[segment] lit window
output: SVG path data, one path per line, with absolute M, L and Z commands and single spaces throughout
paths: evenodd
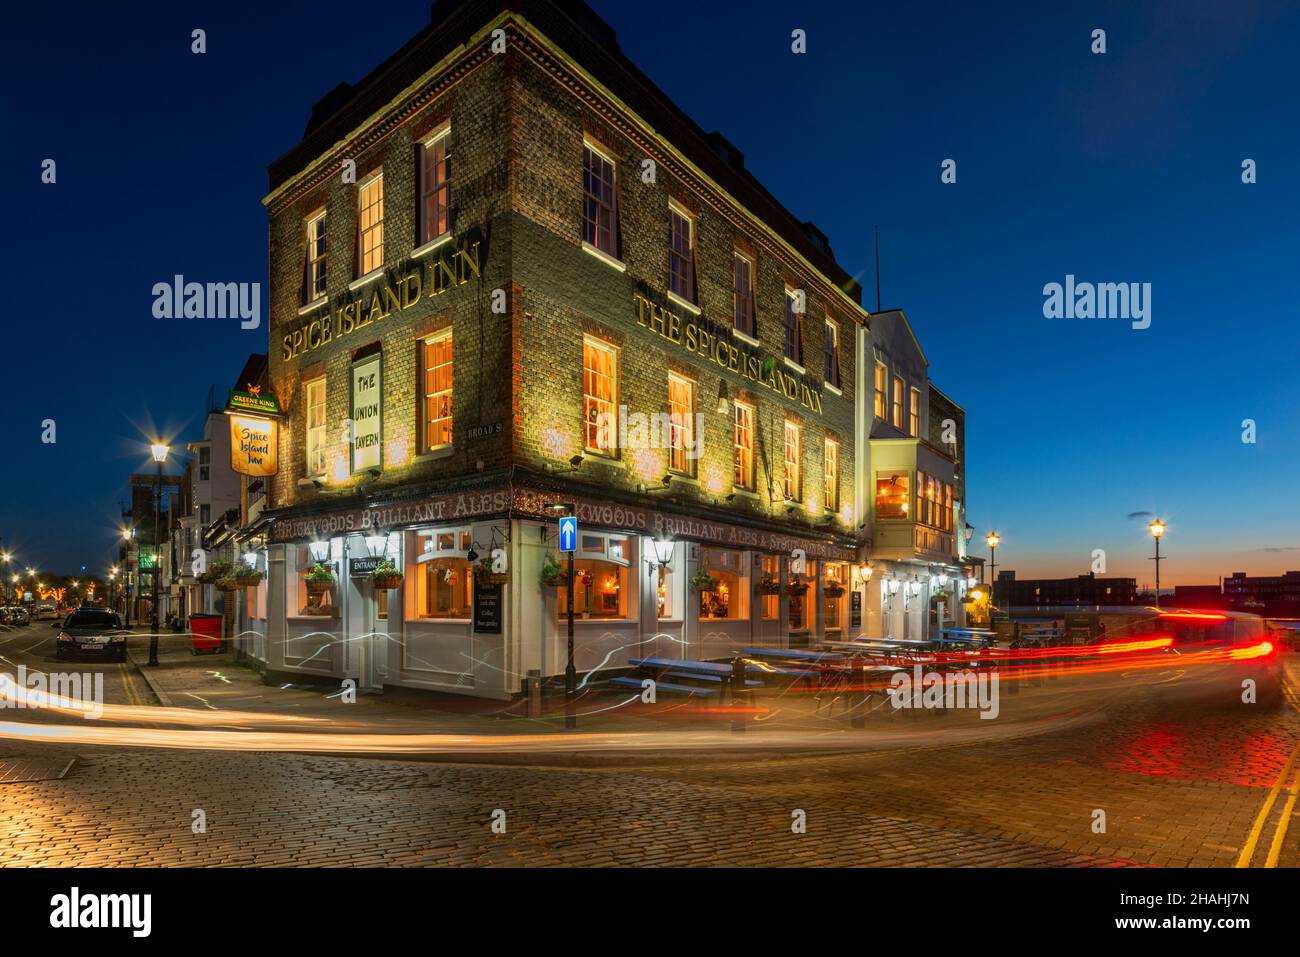
M 800 296 L 796 291 L 787 287 L 786 291 L 783 352 L 784 356 L 797 364 L 802 365 L 803 354 L 802 345 L 802 314 L 800 308 Z
M 945 531 L 952 531 L 952 489 L 951 485 L 926 473 L 917 471 L 917 521 L 925 525 Z
M 801 494 L 801 426 L 787 420 L 785 424 L 784 437 L 784 496 L 787 501 L 799 501 Z
M 842 630 L 844 626 L 845 583 L 847 576 L 845 563 L 835 562 L 825 564 L 825 575 L 823 587 L 824 605 L 824 628 L 828 630 Z
M 839 325 L 831 319 L 827 319 L 825 325 L 824 356 L 824 382 L 838 389 L 841 384 L 839 354 Z
M 774 620 L 779 617 L 780 602 L 780 589 L 781 559 L 774 555 L 764 555 L 761 560 L 762 576 L 759 585 L 761 608 L 761 615 L 763 619 Z
M 323 476 L 326 472 L 326 462 L 325 455 L 326 435 L 325 378 L 321 376 L 307 382 L 304 387 L 305 396 L 306 446 L 306 467 L 308 476 Z
M 909 397 L 909 423 L 910 425 L 909 434 L 913 436 L 919 436 L 920 428 L 920 394 L 919 390 L 911 387 Z
M 887 413 L 887 369 L 884 362 L 877 360 L 875 364 L 874 401 L 874 418 L 885 421 Z
M 358 249 L 359 253 L 359 268 L 358 275 L 365 275 L 382 266 L 384 261 L 383 236 L 384 202 L 383 176 L 379 175 L 370 180 L 361 187 L 359 195 L 359 215 L 358 219 L 359 237 Z
M 733 481 L 736 488 L 753 491 L 755 487 L 754 428 L 754 407 L 737 401 L 734 405 L 735 418 L 734 431 L 734 474 Z
M 421 223 L 420 242 L 427 243 L 445 234 L 450 227 L 450 172 L 449 131 L 443 131 L 422 147 L 420 153 Z
M 408 568 L 413 566 L 414 589 L 408 589 L 408 619 L 450 619 L 463 620 L 471 618 L 472 602 L 473 568 L 466 555 L 472 547 L 472 534 L 467 528 L 447 531 L 416 532 L 417 547 L 414 562 L 408 561 Z
M 669 290 L 688 302 L 695 302 L 695 287 L 693 237 L 693 223 L 688 215 L 674 206 L 669 207 Z
M 301 545 L 296 548 L 296 583 L 297 615 L 303 617 L 332 616 L 335 597 L 333 588 L 313 585 L 309 587 L 309 575 L 317 564 L 311 557 L 307 545 Z M 327 568 L 332 568 L 328 561 L 322 564 Z
M 423 452 L 451 445 L 453 433 L 453 348 L 451 330 L 423 343 L 424 395 Z
M 618 453 L 615 403 L 617 391 L 617 352 L 611 344 L 584 338 L 584 367 L 583 386 L 584 446 L 586 450 L 613 456 Z
M 584 192 L 584 241 L 612 256 L 616 255 L 616 234 L 617 226 L 615 190 L 615 166 L 612 160 L 597 151 L 589 144 L 584 144 L 583 188 Z
M 701 620 L 748 620 L 750 586 L 744 552 L 715 549 L 702 549 L 700 571 L 707 572 L 713 580 L 712 588 L 699 590 L 699 615 Z
M 628 617 L 629 568 L 634 567 L 630 554 L 629 540 L 623 536 L 584 535 L 580 550 L 575 556 L 574 601 L 575 615 L 585 618 L 622 619 Z M 561 620 L 567 616 L 567 588 L 559 588 L 558 593 L 557 610 Z
M 824 505 L 827 511 L 837 512 L 839 508 L 839 441 L 828 437 L 825 441 L 824 478 Z
M 322 211 L 307 222 L 306 231 L 306 241 L 307 245 L 303 304 L 319 299 L 326 294 L 327 265 L 326 213 Z
M 876 518 L 882 520 L 910 518 L 910 473 L 906 471 L 897 472 L 878 472 L 876 476 Z
M 669 467 L 671 471 L 686 475 L 693 475 L 695 467 L 694 402 L 695 383 L 675 375 L 669 375 Z
M 903 427 L 903 396 L 905 389 L 905 384 L 903 378 L 895 375 L 893 385 L 893 403 L 892 407 L 893 411 L 892 423 L 894 427 L 901 430 Z
M 754 272 L 753 261 L 739 252 L 734 252 L 733 286 L 733 323 L 735 329 L 753 338 L 757 338 L 754 304 Z

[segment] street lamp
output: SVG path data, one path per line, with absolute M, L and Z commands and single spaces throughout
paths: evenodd
M 154 514 L 154 553 L 152 579 L 152 612 L 150 644 L 148 666 L 158 666 L 159 602 L 160 552 L 160 526 L 162 466 L 167 457 L 169 449 L 165 443 L 156 442 L 151 445 L 151 454 L 156 466 Z
M 995 532 L 991 532 L 986 538 L 986 543 L 990 548 L 991 555 L 990 566 L 990 605 L 992 609 L 996 607 L 994 599 L 996 592 L 996 547 L 1001 541 L 1000 536 Z
M 1148 526 L 1148 530 L 1155 541 L 1155 553 L 1154 557 L 1155 567 L 1155 608 L 1160 609 L 1160 583 L 1159 570 L 1161 558 L 1160 551 L 1160 541 L 1166 529 L 1166 524 L 1156 517 Z
M 576 727 L 576 715 L 574 711 L 577 684 L 576 679 L 574 630 L 574 551 L 569 551 L 567 563 L 567 663 L 565 673 L 565 687 L 566 705 L 565 727 L 571 729 Z M 576 515 L 576 506 L 571 503 L 552 503 L 546 507 L 553 511 L 567 511 L 569 515 Z

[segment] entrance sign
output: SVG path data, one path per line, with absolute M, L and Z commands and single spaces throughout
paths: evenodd
M 559 548 L 561 552 L 576 552 L 577 529 L 577 518 L 573 516 L 564 516 L 559 519 Z
M 351 418 L 352 422 L 351 471 L 355 472 L 382 467 L 382 354 L 376 354 L 352 365 Z

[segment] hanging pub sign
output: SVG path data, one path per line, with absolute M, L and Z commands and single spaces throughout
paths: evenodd
M 226 410 L 230 412 L 245 412 L 265 415 L 278 416 L 280 412 L 278 399 L 275 395 L 264 396 L 260 394 L 260 387 L 250 386 L 248 391 L 236 390 L 230 391 Z
M 229 414 L 230 427 L 231 467 L 236 473 L 257 477 L 275 476 L 278 470 L 278 441 L 277 424 L 274 420 L 253 416 Z
M 376 353 L 353 364 L 351 375 L 351 472 L 382 468 L 382 353 Z

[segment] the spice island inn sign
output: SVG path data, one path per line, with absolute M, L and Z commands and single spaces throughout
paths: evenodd
M 410 261 L 378 280 L 357 298 L 340 304 L 332 314 L 326 311 L 282 336 L 282 355 L 284 360 L 290 360 L 365 328 L 398 312 L 411 308 L 423 298 L 433 299 L 454 287 L 466 285 L 472 277 L 480 277 L 480 239 L 464 241 L 459 248 L 422 262 Z
M 777 393 L 785 398 L 819 414 L 823 411 L 822 396 L 816 384 L 801 379 L 781 368 L 781 360 L 743 343 L 738 343 L 714 323 L 700 319 L 685 319 L 640 291 L 634 291 L 631 298 L 637 309 L 636 324 L 669 342 L 707 359 L 718 366 Z

